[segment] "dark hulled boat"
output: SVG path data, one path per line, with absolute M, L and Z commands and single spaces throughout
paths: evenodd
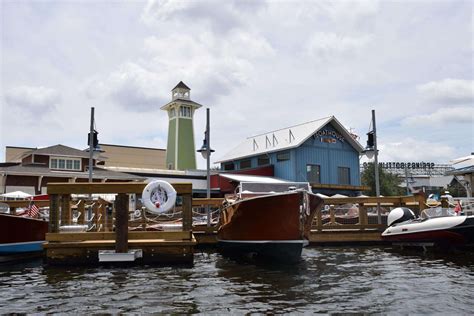
M 25 253 L 41 252 L 43 248 L 42 245 L 45 240 L 45 236 L 48 231 L 48 222 L 44 220 L 0 213 L 0 255 L 9 255 Z
M 241 190 L 236 199 L 225 201 L 220 214 L 220 225 L 217 235 L 219 248 L 224 254 L 234 255 L 249 254 L 259 259 L 265 259 L 289 262 L 295 262 L 300 260 L 302 250 L 308 243 L 311 225 L 316 212 L 322 205 L 322 200 L 316 195 L 309 192 L 308 186 L 299 189 L 293 186 L 289 191 L 288 184 L 283 185 L 279 184 L 280 189 L 285 186 L 286 191 L 276 193 Z M 275 187 L 271 191 L 275 192 Z

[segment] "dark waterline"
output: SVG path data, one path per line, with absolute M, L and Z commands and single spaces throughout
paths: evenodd
M 19 264 L 0 266 L 0 312 L 41 313 L 121 313 L 125 312 L 144 313 L 179 313 L 244 314 L 253 312 L 262 313 L 349 313 L 430 314 L 435 313 L 472 314 L 474 283 L 474 253 L 456 253 L 447 255 L 399 252 L 386 248 L 354 247 L 334 248 L 304 248 L 302 262 L 292 266 L 244 263 L 228 259 L 213 251 L 198 251 L 195 255 L 195 264 L 191 267 L 85 267 L 63 268 L 43 266 L 40 260 Z

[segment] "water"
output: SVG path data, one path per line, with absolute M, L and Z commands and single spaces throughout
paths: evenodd
M 399 252 L 388 249 L 363 247 L 345 248 L 305 248 L 302 263 L 291 266 L 266 265 L 238 262 L 228 259 L 213 251 L 197 251 L 193 267 L 83 267 L 63 268 L 42 266 L 41 261 L 0 266 L 0 312 L 41 313 L 53 312 L 58 313 L 181 313 L 230 314 L 265 313 L 354 313 L 415 314 L 468 314 L 472 313 L 472 304 L 474 292 L 474 253 L 439 255 Z

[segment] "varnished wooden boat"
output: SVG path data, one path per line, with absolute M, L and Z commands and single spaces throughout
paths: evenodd
M 48 222 L 44 220 L 0 213 L 0 255 L 8 255 L 24 253 L 41 252 L 43 249 L 42 245 L 45 241 L 45 235 L 48 231 Z
M 317 210 L 322 206 L 323 201 L 317 196 L 303 189 L 275 193 L 270 193 L 247 197 L 243 195 L 234 201 L 228 201 L 222 206 L 220 217 L 220 226 L 217 235 L 219 249 L 224 253 L 230 255 L 249 255 L 258 259 L 265 259 L 288 262 L 296 262 L 300 260 L 303 247 L 307 246 L 312 222 Z

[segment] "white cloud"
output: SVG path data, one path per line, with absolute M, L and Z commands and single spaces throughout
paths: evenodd
M 87 95 L 92 98 L 100 96 L 107 97 L 129 110 L 140 111 L 152 110 L 153 106 L 159 106 L 168 102 L 170 86 L 182 80 L 192 86 L 205 101 L 213 103 L 218 96 L 228 95 L 231 91 L 245 84 L 253 74 L 254 69 L 253 61 L 273 55 L 273 49 L 264 38 L 245 32 L 236 30 L 228 34 L 225 40 L 220 40 L 213 33 L 205 32 L 197 36 L 183 35 L 179 37 L 171 36 L 159 37 L 151 36 L 144 39 L 144 51 L 146 55 L 135 62 L 129 62 L 123 65 L 104 79 L 97 78 L 91 79 L 86 89 Z
M 140 65 L 133 63 L 126 63 L 116 71 L 112 73 L 106 78 L 102 80 L 97 78 L 90 80 L 85 89 L 85 92 L 89 98 L 109 97 L 115 103 L 121 106 L 128 111 L 151 111 L 165 103 L 163 91 L 164 81 L 162 76 L 158 73 L 151 71 Z
M 439 81 L 433 81 L 417 86 L 417 89 L 427 101 L 444 104 L 464 104 L 469 103 L 474 106 L 474 81 L 470 80 L 448 79 L 450 78 Z
M 379 161 L 387 161 L 416 162 L 424 161 L 427 162 L 446 163 L 451 159 L 456 156 L 456 152 L 455 148 L 447 144 L 443 144 L 435 141 L 428 142 L 421 139 L 407 137 L 403 141 L 395 142 L 388 142 L 380 145 L 380 150 Z
M 51 111 L 60 101 L 60 95 L 56 90 L 40 86 L 27 86 L 23 85 L 13 87 L 6 91 L 4 97 L 7 104 L 14 108 L 29 111 L 37 115 L 45 114 L 45 112 Z
M 266 5 L 264 1 L 249 1 L 229 0 L 227 1 L 213 0 L 189 1 L 161 0 L 150 0 L 147 4 L 143 11 L 141 18 L 144 23 L 150 26 L 155 26 L 161 22 L 172 20 L 181 20 L 186 25 L 196 25 L 198 21 L 211 27 L 213 31 L 217 33 L 226 32 L 239 27 L 243 24 L 242 15 L 249 12 L 254 13 Z
M 308 54 L 321 60 L 336 59 L 342 56 L 350 56 L 359 53 L 371 40 L 371 35 L 365 35 L 357 37 L 344 36 L 333 33 L 317 32 L 312 35 L 308 41 L 306 49 Z
M 401 121 L 403 126 L 416 127 L 421 125 L 424 126 L 458 126 L 461 124 L 467 124 L 474 125 L 474 107 L 452 107 L 450 108 L 442 108 L 432 113 L 426 114 L 416 115 L 405 118 Z

